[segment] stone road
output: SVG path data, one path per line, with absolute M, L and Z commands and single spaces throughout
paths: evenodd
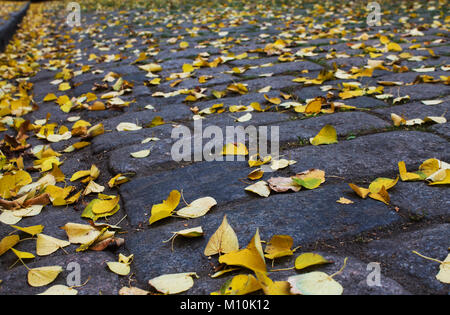
M 381 3 L 383 13 L 380 25 L 369 27 L 366 20 L 367 12 L 363 6 L 354 8 L 342 1 L 330 1 L 323 7 L 312 1 L 297 1 L 284 7 L 279 4 L 200 7 L 170 12 L 145 8 L 131 8 L 127 10 L 87 7 L 82 3 L 81 26 L 72 28 L 65 23 L 67 12 L 57 4 L 32 4 L 16 37 L 26 46 L 10 46 L 0 58 L 1 79 L 18 85 L 17 78 L 28 77 L 36 108 L 22 117 L 33 122 L 51 117 L 48 122 L 71 127 L 68 117 L 77 116 L 93 125 L 102 123 L 106 132 L 93 138 L 89 146 L 62 155 L 60 168 L 66 178 L 66 185 L 75 186 L 78 191 L 86 185 L 68 180 L 76 171 L 89 169 L 93 163 L 102 171 L 96 182 L 106 187 L 104 194 L 120 195 L 120 210 L 105 221 L 111 224 L 120 223 L 124 245 L 102 251 L 76 252 L 76 244 L 49 255 L 25 261 L 29 268 L 53 265 L 65 266 L 53 284 L 64 284 L 70 271 L 65 268 L 71 261 L 81 264 L 81 282 L 90 281 L 78 289 L 79 294 L 117 294 L 121 287 L 130 285 L 152 291 L 147 280 L 166 273 L 196 272 L 199 278 L 186 294 L 207 294 L 219 290 L 224 283 L 242 270 L 211 279 L 218 264 L 217 258 L 203 256 L 204 247 L 226 214 L 243 247 L 248 243 L 259 227 L 261 239 L 267 241 L 275 234 L 290 235 L 294 240 L 294 247 L 301 246 L 294 255 L 276 259 L 274 268 L 290 268 L 300 252 L 317 252 L 336 263 L 307 269 L 333 273 L 340 269 L 345 257 L 349 257 L 347 269 L 335 279 L 344 286 L 344 294 L 449 294 L 449 287 L 435 278 L 440 265 L 415 255 L 412 251 L 441 260 L 448 255 L 450 204 L 448 185 L 431 186 L 424 182 L 400 182 L 390 191 L 390 205 L 371 199 L 360 199 L 347 184 L 354 183 L 365 187 L 377 177 L 395 178 L 398 174 L 398 162 L 404 161 L 409 171 L 416 170 L 426 160 L 432 158 L 450 162 L 450 123 L 395 127 L 391 118 L 392 113 L 411 119 L 432 116 L 450 118 L 449 49 L 450 21 L 443 1 L 402 1 Z M 241 123 L 235 121 L 243 112 L 203 115 L 203 127 L 218 126 L 225 132 L 227 126 L 280 126 L 281 156 L 298 162 L 275 173 L 266 173 L 262 179 L 266 180 L 274 176 L 289 176 L 313 168 L 326 171 L 326 181 L 320 188 L 292 193 L 275 193 L 265 199 L 247 191 L 249 167 L 245 161 L 175 162 L 171 156 L 172 131 L 178 124 L 194 129 L 193 115 L 220 102 L 226 109 L 233 105 L 249 106 L 253 101 L 271 107 L 266 112 L 252 111 L 252 120 Z M 210 195 L 218 204 L 205 216 L 189 220 L 171 217 L 149 225 L 152 205 L 164 201 L 172 190 L 182 191 L 187 202 Z M 23 219 L 18 226 L 45 225 L 44 234 L 66 240 L 68 236 L 60 228 L 68 222 L 87 224 L 80 214 L 95 194 L 90 194 L 72 205 L 60 207 L 47 205 L 38 216 Z M 117 96 L 128 103 L 96 111 L 74 106 L 67 114 L 53 101 L 43 101 L 51 93 L 77 98 L 92 92 L 105 104 L 112 101 L 99 97 L 110 91 L 119 76 L 131 84 L 131 92 Z M 47 288 L 33 288 L 27 284 L 27 269 L 19 263 L 10 268 L 18 258 L 10 250 L 0 257 L 0 294 L 36 294 Z M 320 96 L 355 107 L 316 115 L 307 115 L 283 104 L 294 102 L 303 104 Z M 35 71 L 7 77 L 8 60 L 26 49 L 35 57 Z M 105 261 L 117 261 L 118 253 L 134 254 L 131 277 L 118 276 L 107 269 Z M 336 127 L 339 143 L 314 147 L 309 142 L 326 124 Z M 204 237 L 191 239 L 178 237 L 173 244 L 163 243 L 173 232 L 202 225 Z M 367 286 L 369 262 L 381 263 L 381 286 Z M 150 63 L 161 65 L 160 84 L 147 83 L 153 79 L 140 66 Z M 162 98 L 157 94 L 196 89 L 204 94 L 195 101 L 186 101 L 186 93 Z M 53 81 L 64 68 L 70 70 L 67 80 L 72 89 L 61 92 Z M 348 99 L 340 94 L 348 82 L 359 82 L 362 94 Z M 299 77 L 314 79 L 327 71 L 335 75 L 318 85 L 294 82 Z M 384 61 L 368 76 L 350 77 L 369 64 L 369 60 Z M 116 174 L 125 174 L 131 181 L 110 189 L 106 183 Z M 82 139 L 74 136 L 69 140 L 51 143 L 52 149 L 59 152 Z M 200 55 L 210 63 L 189 73 L 183 72 L 183 65 L 193 65 Z M 273 280 L 284 280 L 298 272 L 292 270 L 269 273 Z M 134 123 L 144 128 L 134 131 L 119 131 L 115 128 L 122 122 Z M 35 253 L 35 241 L 23 241 L 14 248 Z M 380 35 L 399 45 L 402 51 L 386 50 Z M 117 75 L 106 90 L 92 89 L 105 84 L 105 76 L 111 72 Z M 15 231 L 8 224 L 0 223 L 0 239 Z M 150 155 L 140 160 L 129 154 L 152 147 Z M 248 90 L 241 94 L 229 90 L 229 85 L 243 83 Z M 31 147 L 50 143 L 37 138 L 29 131 Z M 158 115 L 167 123 L 152 128 L 148 126 Z M 266 101 L 265 95 L 283 100 L 279 106 Z M 175 73 L 181 74 L 178 84 L 165 79 Z M 367 88 L 384 86 L 381 92 L 367 94 Z M 342 196 L 355 202 L 347 205 L 335 202 Z M 423 100 L 443 100 L 436 105 L 424 105 Z M 159 141 L 141 144 L 147 137 L 159 137 Z M 146 60 L 134 63 L 143 51 L 148 55 Z M 227 91 L 219 100 L 214 96 L 213 91 Z M 2 134 L 16 135 L 12 127 Z M 28 34 L 35 27 L 40 36 Z M 394 98 L 410 97 L 394 104 Z M 180 42 L 187 42 L 189 46 L 181 49 Z M 39 178 L 39 172 L 31 172 L 33 178 Z M 202 75 L 209 79 L 199 84 Z M 376 97 L 392 93 L 390 98 Z M 221 57 L 216 67 L 210 65 Z M 271 91 L 259 91 L 269 86 Z M 270 48 L 278 40 L 278 47 Z

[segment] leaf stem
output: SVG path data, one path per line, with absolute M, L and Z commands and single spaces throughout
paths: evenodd
M 445 263 L 441 261 L 430 257 L 425 256 L 421 254 L 416 251 L 413 251 L 411 252 L 425 259 L 432 261 L 437 262 L 441 264 Z
M 343 265 L 339 271 L 331 275 L 330 278 L 332 278 L 342 273 L 345 268 L 347 264 L 348 257 L 347 256 L 344 260 L 344 264 Z

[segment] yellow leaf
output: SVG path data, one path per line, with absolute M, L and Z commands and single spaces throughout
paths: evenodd
M 307 104 L 307 105 L 304 112 L 308 114 L 313 114 L 320 113 L 321 109 L 322 109 L 323 99 L 322 97 L 318 97 Z
M 68 223 L 60 229 L 64 229 L 69 239 L 69 242 L 73 244 L 85 244 L 96 240 L 100 235 L 102 233 L 90 225 L 79 224 L 75 223 Z
M 14 246 L 20 241 L 20 237 L 17 235 L 11 235 L 3 238 L 0 242 L 0 256 L 2 255 Z
M 82 170 L 84 171 L 79 171 L 73 174 L 70 180 L 71 182 L 75 181 L 79 179 L 90 175 L 90 171 L 88 170 Z
M 290 283 L 291 287 L 291 291 L 293 294 L 310 295 L 342 295 L 343 291 L 343 287 L 330 276 L 323 272 L 311 272 L 308 273 L 288 278 L 288 282 Z
M 181 41 L 183 42 L 180 42 L 179 46 L 181 49 L 185 49 L 189 47 L 189 43 L 185 41 Z
M 298 270 L 304 269 L 313 265 L 326 264 L 332 263 L 333 262 L 329 261 L 320 255 L 319 254 L 311 253 L 304 253 L 297 257 L 295 261 L 295 268 Z
M 189 204 L 188 206 L 181 209 L 177 211 L 177 215 L 184 218 L 197 218 L 202 216 L 206 214 L 211 208 L 217 204 L 216 200 L 214 198 L 210 197 L 205 197 L 196 200 Z
M 407 172 L 406 165 L 404 161 L 400 161 L 398 164 L 400 177 L 402 181 L 412 181 L 421 180 L 423 179 L 419 174 Z
M 190 64 L 184 64 L 182 68 L 184 74 L 185 73 L 190 73 L 194 71 L 196 69 Z
M 372 193 L 377 193 L 383 188 L 381 187 L 385 187 L 386 190 L 388 190 L 396 185 L 399 179 L 398 175 L 396 179 L 382 178 L 378 178 L 372 182 L 369 186 L 369 191 Z
M 105 214 L 110 212 L 114 210 L 118 204 L 119 202 L 120 196 L 113 197 L 115 198 L 105 200 L 101 200 L 95 203 L 92 208 L 92 212 L 97 215 L 101 214 Z
M 441 167 L 441 161 L 437 159 L 433 158 L 425 161 L 420 165 L 419 170 L 420 171 L 425 174 L 426 178 L 427 177 L 438 171 Z
M 70 242 L 62 240 L 43 234 L 38 234 L 37 236 L 36 247 L 36 254 L 40 256 L 46 256 L 51 254 L 59 249 L 70 245 Z
M 108 186 L 111 188 L 119 185 L 129 181 L 129 178 L 121 174 L 117 174 L 117 175 L 110 179 L 108 183 Z
M 394 42 L 390 42 L 387 46 L 388 51 L 393 51 L 398 52 L 402 51 L 402 49 L 400 45 Z
M 11 248 L 11 249 L 16 256 L 20 259 L 32 259 L 36 257 L 31 253 L 27 252 L 19 251 L 13 248 Z
M 125 276 L 129 274 L 131 270 L 130 266 L 127 264 L 119 262 L 107 262 L 107 265 L 110 270 L 115 273 L 119 275 Z
M 266 198 L 270 195 L 270 190 L 267 182 L 263 181 L 260 181 L 256 183 L 245 188 L 246 191 L 252 192 Z
M 353 204 L 354 202 L 344 197 L 341 197 L 340 199 L 336 201 L 337 203 L 344 204 Z
M 372 193 L 372 191 L 369 195 L 370 198 L 380 201 L 388 205 L 389 205 L 390 201 L 390 197 L 388 193 L 386 188 L 383 185 L 380 190 L 376 193 Z
M 265 273 L 257 272 L 256 273 L 259 283 L 263 290 L 266 295 L 290 295 L 290 286 L 288 282 L 286 281 L 274 281 L 269 278 Z
M 248 161 L 249 167 L 255 167 L 263 165 L 269 163 L 272 159 L 272 157 L 270 155 L 266 156 L 261 160 L 260 158 L 259 160 L 259 154 L 257 154 L 252 156 L 251 156 Z
M 255 235 L 250 242 L 246 248 L 241 250 L 232 252 L 225 254 L 219 258 L 219 263 L 224 263 L 228 265 L 235 265 L 244 267 L 254 271 L 255 272 L 259 272 L 266 273 L 266 266 L 260 238 L 259 234 L 259 230 L 257 230 Z
M 187 272 L 189 273 L 168 274 L 157 277 L 149 280 L 149 284 L 155 288 L 158 291 L 164 294 L 175 294 L 183 292 L 189 290 L 194 284 L 193 277 L 198 278 L 197 274 L 193 272 Z
M 52 93 L 48 93 L 50 94 L 47 94 L 43 100 L 45 102 L 52 101 L 57 99 L 56 95 Z
M 154 117 L 156 118 L 153 118 L 149 126 L 151 128 L 161 125 L 164 125 L 165 123 L 164 119 L 162 117 L 158 116 Z
M 150 64 L 139 66 L 139 68 L 145 71 L 150 72 L 158 72 L 162 71 L 162 67 L 159 64 L 151 63 Z
M 76 289 L 62 285 L 54 285 L 42 293 L 38 294 L 39 295 L 61 296 L 65 296 L 76 295 L 78 294 L 78 291 Z
M 69 83 L 65 82 L 63 84 L 62 82 L 59 86 L 59 91 L 65 91 L 71 89 L 71 87 Z
M 354 184 L 350 183 L 349 185 L 355 193 L 359 196 L 364 199 L 367 197 L 370 192 L 370 190 L 365 188 L 360 187 Z
M 402 125 L 404 125 L 406 124 L 406 120 L 402 117 L 394 113 L 391 113 L 391 118 L 394 124 L 394 126 L 398 127 Z
M 267 245 L 265 249 L 265 253 L 266 253 L 265 257 L 269 259 L 273 259 L 281 257 L 293 255 L 293 252 L 291 248 L 293 244 L 293 240 L 291 236 L 287 235 L 274 235 L 271 239 Z
M 239 245 L 237 236 L 232 228 L 229 224 L 225 215 L 221 224 L 214 234 L 210 238 L 204 251 L 205 256 L 210 256 L 221 253 L 228 253 L 233 252 L 239 250 Z
M 237 144 L 237 145 L 233 143 L 228 143 L 223 147 L 221 155 L 238 155 L 240 156 L 245 155 L 243 156 L 248 155 L 248 150 L 244 144 L 240 143 Z
M 230 281 L 228 281 L 222 286 L 221 290 L 216 292 L 212 292 L 211 295 L 244 295 L 252 293 L 261 289 L 261 286 L 258 280 L 252 275 L 238 275 L 233 277 Z
M 437 172 L 441 174 L 436 174 L 439 175 L 444 175 L 440 177 L 442 178 L 433 178 L 432 176 L 426 179 L 428 180 L 432 180 L 434 181 L 428 184 L 431 185 L 445 185 L 450 184 L 450 169 L 443 169 Z
M 28 275 L 28 282 L 30 286 L 35 287 L 39 287 L 47 285 L 55 280 L 59 274 L 63 271 L 63 268 L 59 266 L 50 266 L 46 267 L 42 267 L 29 270 Z
M 384 35 L 381 35 L 380 38 L 380 42 L 384 45 L 390 43 L 390 41 L 388 37 Z
M 147 150 L 143 150 L 136 152 L 130 153 L 131 156 L 135 158 L 145 158 L 149 156 L 150 155 L 150 151 L 149 149 Z
M 270 98 L 265 94 L 264 93 L 264 98 L 269 102 L 273 104 L 277 105 L 281 104 L 281 100 L 278 98 Z
M 181 195 L 177 190 L 173 190 L 169 195 L 167 200 L 164 200 L 163 203 L 159 204 L 153 205 L 151 212 L 151 216 L 149 220 L 150 225 L 151 224 L 164 218 L 168 217 L 172 215 L 172 213 L 178 205 L 180 201 Z
M 253 171 L 247 176 L 247 177 L 252 180 L 262 179 L 261 178 L 263 177 L 264 173 L 261 169 L 257 169 Z
M 44 228 L 44 226 L 43 225 L 39 225 L 27 227 L 23 228 L 15 225 L 12 225 L 10 226 L 16 229 L 31 235 L 32 236 L 34 236 L 42 232 Z
M 337 137 L 337 133 L 334 127 L 330 125 L 326 125 L 314 138 L 310 139 L 311 144 L 317 146 L 317 145 L 330 144 L 336 143 L 338 142 Z

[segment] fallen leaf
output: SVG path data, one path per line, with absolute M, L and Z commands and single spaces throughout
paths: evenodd
M 239 244 L 238 239 L 233 229 L 229 224 L 225 215 L 221 224 L 214 234 L 211 237 L 208 242 L 204 251 L 204 255 L 209 256 L 221 253 L 228 253 L 239 250 Z
M 316 265 L 326 264 L 333 263 L 320 255 L 319 254 L 311 253 L 304 253 L 297 257 L 295 261 L 295 268 L 298 270 L 304 269 L 311 266 Z
M 164 201 L 161 204 L 153 205 L 151 212 L 151 216 L 149 220 L 150 225 L 151 224 L 164 218 L 168 217 L 172 215 L 172 213 L 178 205 L 180 201 L 181 195 L 177 190 L 173 190 L 169 195 L 168 199 Z
M 53 253 L 59 249 L 70 245 L 70 242 L 62 240 L 43 234 L 39 234 L 37 235 L 36 246 L 36 254 L 39 256 L 45 256 L 49 255 Z
M 252 192 L 259 195 L 263 197 L 268 197 L 270 194 L 270 190 L 267 182 L 263 181 L 260 181 L 256 183 L 245 188 L 246 191 Z
M 261 286 L 258 280 L 252 275 L 236 275 L 231 279 L 224 284 L 220 290 L 216 292 L 212 292 L 211 295 L 244 295 L 252 293 L 257 291 L 261 289 Z
M 269 259 L 273 259 L 281 257 L 293 255 L 294 251 L 290 248 L 293 246 L 293 240 L 291 236 L 287 235 L 274 235 L 271 239 L 267 245 L 265 249 L 265 257 Z
M 196 200 L 189 204 L 188 206 L 181 209 L 177 211 L 177 215 L 184 218 L 197 218 L 202 216 L 206 214 L 211 208 L 217 204 L 216 200 L 214 198 L 210 197 L 205 197 Z
M 43 267 L 31 269 L 28 272 L 28 277 L 27 275 L 29 285 L 33 287 L 41 287 L 47 285 L 55 280 L 59 274 L 63 271 L 63 268 L 59 266 L 46 266 L 48 267 Z
M 223 255 L 219 257 L 219 262 L 229 265 L 241 266 L 242 267 L 247 268 L 255 272 L 260 272 L 265 273 L 267 271 L 259 234 L 259 230 L 257 230 L 256 233 L 246 248 L 238 251 L 234 251 Z
M 76 289 L 62 285 L 54 285 L 42 293 L 38 294 L 39 295 L 59 296 L 70 296 L 77 295 L 78 293 L 78 291 Z
M 334 127 L 330 125 L 326 125 L 315 137 L 310 139 L 311 144 L 316 146 L 320 145 L 329 144 L 333 144 L 338 142 L 337 137 L 337 133 Z
M 149 280 L 149 284 L 153 287 L 158 291 L 164 294 L 175 294 L 187 291 L 194 285 L 193 277 L 198 278 L 198 275 L 194 272 L 190 272 L 186 273 L 182 273 L 161 275 L 161 276 Z

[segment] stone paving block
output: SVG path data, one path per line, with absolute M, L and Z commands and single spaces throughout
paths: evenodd
M 395 131 L 358 137 L 353 140 L 341 142 L 337 144 L 318 146 L 308 146 L 286 151 L 282 153 L 299 162 L 289 167 L 292 171 L 299 172 L 313 168 L 323 169 L 327 174 L 343 177 L 347 179 L 366 179 L 373 180 L 380 175 L 393 176 L 398 174 L 398 161 L 404 161 L 412 169 L 417 169 L 421 163 L 432 156 L 444 160 L 450 160 L 450 151 L 448 142 L 438 136 L 428 133 L 411 131 L 407 132 L 401 131 Z
M 122 122 L 128 122 L 138 124 L 139 126 L 143 126 L 150 123 L 157 115 L 163 118 L 165 122 L 169 122 L 174 121 L 183 120 L 187 119 L 192 116 L 192 113 L 187 106 L 180 104 L 175 104 L 173 105 L 167 106 L 160 111 L 159 112 L 155 112 L 151 110 L 147 110 L 135 112 L 129 112 L 125 114 L 105 120 L 103 122 L 105 130 L 116 130 L 117 125 Z
M 268 67 L 259 67 L 255 69 L 250 69 L 245 72 L 246 76 L 260 75 L 270 73 L 277 75 L 285 73 L 301 72 L 303 70 L 315 71 L 319 71 L 323 69 L 323 67 L 315 63 L 308 61 L 300 61 L 296 62 L 277 63 L 272 66 Z
M 117 132 L 115 131 L 103 134 L 98 136 L 93 139 L 91 148 L 94 154 L 110 151 L 119 148 L 123 146 L 128 146 L 139 143 L 145 139 L 151 137 L 156 137 L 162 140 L 166 140 L 166 139 L 171 137 L 172 126 L 167 124 L 165 125 L 159 126 L 152 128 L 145 128 L 137 131 Z
M 207 275 L 211 273 L 210 261 L 203 255 L 203 251 L 209 238 L 220 224 L 225 213 L 239 239 L 240 245 L 244 248 L 259 227 L 262 240 L 268 240 L 273 234 L 287 234 L 292 236 L 297 244 L 304 244 L 319 239 L 336 238 L 345 235 L 354 235 L 375 227 L 392 224 L 401 220 L 398 215 L 379 202 L 369 200 L 362 202 L 357 200 L 355 204 L 350 206 L 339 205 L 335 202 L 343 193 L 344 185 L 328 185 L 316 190 L 299 192 L 292 194 L 280 194 L 271 196 L 267 199 L 254 197 L 248 202 L 236 204 L 232 206 L 223 206 L 219 204 L 203 217 L 187 221 L 180 219 L 172 218 L 161 221 L 130 237 L 126 245 L 129 251 L 134 253 L 136 257 L 134 264 L 138 281 L 145 283 L 150 279 L 161 274 L 167 273 L 196 271 L 203 281 L 198 281 L 201 287 L 191 289 L 190 294 L 205 294 L 207 290 L 220 287 L 223 280 L 215 279 L 209 279 Z M 202 226 L 205 232 L 205 237 L 186 240 L 181 237 L 174 242 L 174 250 L 172 253 L 169 243 L 161 243 L 171 236 L 171 232 L 186 228 L 186 222 L 189 227 Z
M 448 123 L 436 125 L 430 128 L 433 130 L 437 133 L 443 136 L 448 137 L 450 138 L 450 123 L 446 122 Z
M 74 276 L 73 271 L 77 270 L 74 264 L 79 264 L 81 285 L 86 282 L 86 284 L 76 289 L 79 295 L 117 295 L 119 290 L 123 285 L 119 276 L 111 272 L 106 265 L 105 261 L 117 261 L 117 257 L 107 252 L 92 252 L 79 253 L 45 258 L 38 262 L 26 262 L 29 268 L 34 268 L 57 265 L 63 267 L 63 272 L 61 272 L 53 283 L 44 287 L 36 288 L 30 286 L 27 282 L 27 274 L 28 270 L 23 266 L 19 265 L 6 273 L 4 269 L 0 271 L 0 277 L 3 281 L 0 285 L 0 294 L 23 295 L 33 295 L 42 293 L 51 286 L 56 284 L 67 285 L 67 279 L 71 280 Z
M 146 144 L 137 144 L 137 141 L 131 141 L 129 145 L 123 147 L 110 152 L 109 163 L 110 170 L 114 173 L 126 173 L 131 172 L 135 173 L 142 169 L 147 173 L 156 166 L 161 170 L 165 168 L 165 165 L 170 168 L 178 165 L 174 160 L 172 156 L 172 150 L 174 145 L 181 140 L 182 135 L 190 137 L 191 152 L 181 152 L 184 154 L 183 161 L 189 162 L 194 161 L 194 158 L 198 152 L 203 153 L 204 147 L 207 143 L 214 139 L 218 141 L 217 147 L 221 148 L 227 143 L 233 143 L 237 141 L 241 141 L 236 134 L 236 127 L 242 127 L 246 133 L 244 141 L 248 147 L 249 137 L 247 127 L 252 126 L 256 127 L 261 125 L 274 123 L 288 120 L 290 116 L 280 113 L 254 113 L 255 118 L 250 121 L 242 123 L 236 123 L 233 118 L 225 116 L 212 116 L 208 119 L 202 120 L 202 125 L 198 127 L 194 127 L 205 132 L 207 127 L 218 127 L 221 131 L 223 138 L 219 135 L 212 139 L 207 135 L 203 139 L 199 138 L 202 144 L 197 147 L 195 140 L 194 130 L 191 122 L 182 126 L 191 127 L 189 135 L 179 134 L 175 129 L 173 138 L 166 138 L 159 141 Z M 132 159 L 129 154 L 145 149 L 151 149 L 151 155 L 144 159 Z M 273 130 L 268 128 L 267 133 L 270 141 Z M 147 134 L 147 132 L 141 132 L 137 135 L 142 135 Z M 234 128 L 231 130 L 227 131 L 228 127 Z M 256 128 L 257 132 L 265 132 L 260 130 Z M 101 143 L 101 148 L 104 147 Z M 178 149 L 175 146 L 174 150 Z
M 419 294 L 436 294 L 449 295 L 449 290 L 448 284 L 444 284 L 438 281 L 435 277 L 439 271 L 439 263 L 433 262 L 422 258 L 412 252 L 413 250 L 417 251 L 423 255 L 443 261 L 448 254 L 448 242 L 450 235 L 450 228 L 449 224 L 441 224 L 427 228 L 411 232 L 404 233 L 388 239 L 377 240 L 370 243 L 365 251 L 368 259 L 372 259 L 383 263 L 381 271 L 385 268 L 389 268 L 391 273 L 396 274 L 394 279 L 408 285 L 408 287 L 414 288 Z
M 404 96 L 409 95 L 410 97 L 410 101 L 423 100 L 428 100 L 446 96 L 450 95 L 450 86 L 441 84 L 416 84 L 418 85 L 404 86 L 400 86 L 398 92 L 400 96 Z
M 383 101 L 377 99 L 373 97 L 363 96 L 359 97 L 357 97 L 349 99 L 342 100 L 338 100 L 338 102 L 344 103 L 344 104 L 352 106 L 356 106 L 358 108 L 368 108 L 385 107 L 389 106 L 389 104 Z
M 428 116 L 436 116 L 438 117 L 443 115 L 448 121 L 450 118 L 450 114 L 448 111 L 450 107 L 448 101 L 444 101 L 443 103 L 436 105 L 425 105 L 421 102 L 415 102 L 407 103 L 402 105 L 398 105 L 386 108 L 374 109 L 373 112 L 378 114 L 387 120 L 391 121 L 391 113 L 394 113 L 405 118 L 406 120 L 418 118 L 423 119 Z
M 336 129 L 339 137 L 341 137 L 353 134 L 354 135 L 370 131 L 380 130 L 389 126 L 386 122 L 372 115 L 361 112 L 340 112 L 332 114 L 327 114 L 317 117 L 305 119 L 299 119 L 279 124 L 280 130 L 280 143 L 291 142 L 297 142 L 301 139 L 307 139 L 307 143 L 310 138 L 315 136 L 325 125 L 329 124 L 333 125 Z
M 284 281 L 291 276 L 304 273 L 316 271 L 324 272 L 330 275 L 336 273 L 343 266 L 345 257 L 347 260 L 347 265 L 343 272 L 334 279 L 340 283 L 344 289 L 343 295 L 407 295 L 411 294 L 397 282 L 389 278 L 382 273 L 380 276 L 380 281 L 379 286 L 370 282 L 374 280 L 370 274 L 374 267 L 368 267 L 369 262 L 364 262 L 352 256 L 344 256 L 322 252 L 314 252 L 334 263 L 325 265 L 310 267 L 298 272 L 294 271 L 287 271 L 273 272 L 268 275 L 272 280 L 279 281 Z M 295 265 L 295 259 L 303 252 L 299 250 L 293 256 L 285 257 L 275 260 L 275 269 L 289 268 Z M 271 260 L 266 260 L 269 264 Z
M 399 182 L 393 189 L 389 191 L 391 198 L 391 203 L 394 205 L 399 207 L 401 212 L 416 218 L 424 217 L 429 219 L 439 217 L 444 218 L 448 218 L 448 210 L 450 207 L 450 198 L 448 188 L 444 185 L 429 186 L 423 182 Z

